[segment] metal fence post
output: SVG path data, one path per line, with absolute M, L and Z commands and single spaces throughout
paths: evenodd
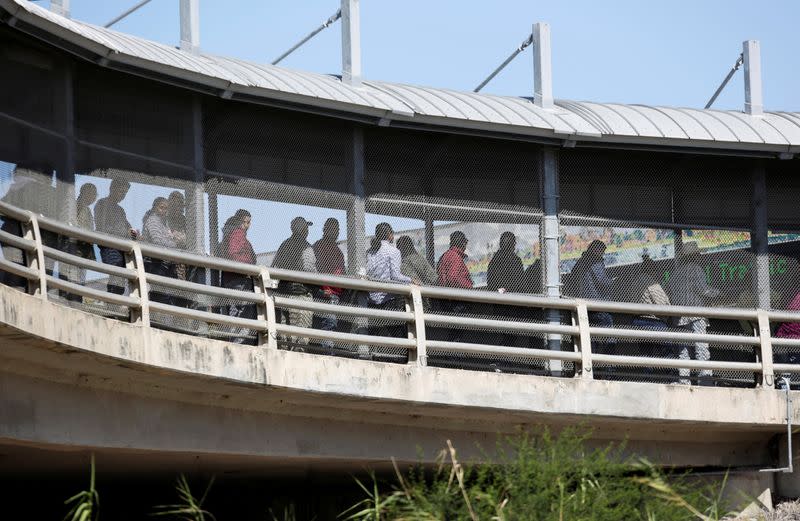
M 33 294 L 38 294 L 43 300 L 47 300 L 47 289 L 46 268 L 44 259 L 43 246 L 41 236 L 41 232 L 36 215 L 31 212 L 29 223 L 23 225 L 25 228 L 25 238 L 35 242 L 35 259 L 26 252 L 25 256 L 28 266 L 38 271 L 38 285 L 33 285 L 29 283 L 29 292 Z
M 261 331 L 259 334 L 259 345 L 266 345 L 268 349 L 277 349 L 276 311 L 274 297 L 274 290 L 276 286 L 276 281 L 271 278 L 268 269 L 262 268 L 260 271 L 259 281 L 260 289 L 264 296 L 264 319 L 259 311 L 259 320 L 266 319 L 267 325 L 267 335 L 266 342 L 264 342 Z
M 149 308 L 149 296 L 146 275 L 142 253 L 139 245 L 135 243 L 133 245 L 132 256 L 127 253 L 126 265 L 129 269 L 133 269 L 137 272 L 136 285 L 133 291 L 139 299 L 140 303 L 139 311 L 131 310 L 131 322 L 137 322 L 146 327 L 150 325 Z
M 589 326 L 588 312 L 586 304 L 582 301 L 578 301 L 576 308 L 577 325 L 579 330 L 578 340 L 577 344 L 580 350 L 581 357 L 580 378 L 585 379 L 593 379 L 592 353 L 591 348 L 591 342 Z
M 418 286 L 412 286 L 411 291 L 411 296 L 406 298 L 406 312 L 412 311 L 414 316 L 413 323 L 408 325 L 409 333 L 409 338 L 415 339 L 416 343 L 416 349 L 413 355 L 409 351 L 409 363 L 415 363 L 419 366 L 427 366 L 427 360 L 426 331 L 424 317 L 424 306 L 420 290 Z
M 761 309 L 757 309 L 758 323 L 758 329 L 761 351 L 761 367 L 762 379 L 761 386 L 765 388 L 774 388 L 775 384 L 775 377 L 773 367 L 773 353 L 771 339 L 770 323 L 767 311 Z

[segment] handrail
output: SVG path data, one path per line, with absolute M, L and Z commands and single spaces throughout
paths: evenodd
M 575 362 L 577 376 L 592 379 L 592 364 L 708 370 L 751 371 L 762 376 L 762 387 L 774 387 L 774 373 L 800 372 L 800 365 L 773 362 L 773 347 L 778 346 L 800 347 L 800 339 L 772 338 L 770 331 L 771 322 L 800 322 L 800 312 L 750 309 L 671 306 L 564 298 L 557 299 L 536 295 L 401 284 L 357 278 L 270 268 L 146 244 L 76 227 L 0 202 L 0 214 L 20 221 L 26 231 L 24 238 L 0 230 L 0 243 L 26 251 L 27 265 L 0 258 L 0 269 L 31 281 L 31 286 L 45 301 L 50 288 L 115 304 L 130 309 L 131 319 L 149 327 L 149 311 L 240 329 L 249 329 L 258 334 L 260 343 L 274 349 L 280 335 L 351 344 L 407 349 L 409 362 L 426 366 L 428 352 L 511 357 L 515 359 L 537 359 L 555 363 Z M 760 347 L 758 360 L 753 362 L 671 359 L 592 352 L 592 339 L 611 338 L 679 344 L 701 342 L 728 345 Z M 740 334 L 704 334 L 672 330 L 659 331 L 618 327 L 603 327 L 589 324 L 589 312 L 604 312 L 634 315 L 687 316 L 749 321 L 757 325 L 752 336 Z M 408 324 L 408 337 L 391 337 L 330 331 L 277 323 L 275 306 L 319 313 L 395 321 Z M 573 338 L 575 351 L 566 351 L 500 346 L 469 342 L 426 339 L 426 328 L 433 326 L 511 332 L 520 334 L 568 336 Z M 347 288 L 356 291 L 390 293 L 406 300 L 405 310 L 366 308 L 293 298 L 275 291 L 277 281 L 288 281 L 311 285 Z M 449 315 L 424 311 L 422 298 L 504 305 L 530 309 L 567 311 L 572 315 L 572 324 Z M 148 257 L 240 274 L 254 279 L 254 291 L 229 289 L 147 273 L 144 259 Z M 258 306 L 257 320 L 151 301 L 149 284 Z M 131 281 L 131 296 L 113 294 L 45 273 L 45 258 Z M 118 249 L 126 255 L 126 267 L 113 266 L 41 244 L 41 230 L 51 231 L 69 239 Z

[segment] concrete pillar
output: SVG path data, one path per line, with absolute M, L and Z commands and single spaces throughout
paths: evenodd
M 559 202 L 558 171 L 557 151 L 549 148 L 542 149 L 541 167 L 541 203 L 543 214 L 540 230 L 542 273 L 542 287 L 546 296 L 553 298 L 560 298 L 561 294 L 560 263 L 560 243 Z M 547 345 L 548 349 L 557 351 L 561 349 L 561 335 L 553 334 L 547 336 Z M 546 310 L 547 323 L 560 324 L 560 310 Z M 550 361 L 550 368 L 553 373 L 560 374 L 563 362 L 557 361 Z
M 766 181 L 766 173 L 763 163 L 759 161 L 755 166 L 752 173 L 752 200 L 751 207 L 752 213 L 751 224 L 751 247 L 754 257 L 753 277 L 752 278 L 754 299 L 758 308 L 766 310 L 771 309 L 770 294 L 768 239 L 767 194 Z
M 199 5 L 199 0 L 180 0 L 180 49 L 191 52 L 199 52 L 200 44 Z
M 550 30 L 549 24 L 543 23 L 537 23 L 533 25 L 533 39 L 534 75 L 534 104 L 542 108 L 548 109 L 554 107 L 553 98 L 551 53 Z
M 360 0 L 341 0 L 342 26 L 342 81 L 347 84 L 356 87 L 361 86 L 361 59 L 360 36 Z
M 348 271 L 350 275 L 362 276 L 366 275 L 365 194 L 364 136 L 362 128 L 355 127 L 353 131 L 353 136 L 350 163 L 352 178 L 351 192 L 354 196 L 353 201 L 347 212 L 347 237 Z
M 193 144 L 193 172 L 194 176 L 192 185 L 186 192 L 186 219 L 187 249 L 196 253 L 205 253 L 204 189 L 205 175 L 202 118 L 202 103 L 200 97 L 196 95 L 192 97 L 191 118 L 191 124 Z

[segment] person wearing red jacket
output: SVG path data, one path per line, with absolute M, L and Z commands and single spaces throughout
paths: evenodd
M 223 227 L 223 239 L 219 248 L 219 255 L 233 261 L 249 264 L 256 264 L 256 258 L 253 247 L 247 237 L 247 232 L 251 224 L 252 216 L 247 210 L 239 209 L 233 216 L 228 219 Z M 222 272 L 222 285 L 226 288 L 254 292 L 254 284 L 252 278 L 241 274 L 230 272 Z M 228 312 L 229 316 L 251 319 L 255 319 L 257 315 L 254 304 L 237 303 L 230 306 Z M 239 329 L 235 343 L 240 343 L 244 342 L 247 329 Z
M 440 257 L 437 268 L 439 286 L 467 289 L 473 289 L 473 281 L 465 263 L 466 255 L 465 251 L 468 241 L 463 231 L 455 231 L 450 236 L 450 248 Z M 466 303 L 459 301 L 442 301 L 441 305 L 442 309 L 451 314 L 461 316 L 465 315 L 467 311 Z M 449 340 L 456 342 L 461 340 L 463 329 L 451 329 L 449 333 Z
M 450 247 L 440 258 L 438 265 L 438 283 L 440 286 L 469 289 L 473 289 L 473 282 L 465 263 L 466 256 L 465 252 L 468 241 L 464 233 L 460 231 L 455 231 L 450 236 Z

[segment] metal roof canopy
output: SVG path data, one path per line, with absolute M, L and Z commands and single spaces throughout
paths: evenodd
M 268 104 L 289 104 L 299 109 L 364 120 L 384 126 L 423 127 L 454 132 L 477 133 L 561 143 L 567 146 L 603 146 L 708 149 L 720 154 L 729 152 L 783 157 L 800 152 L 800 112 L 764 112 L 762 116 L 752 116 L 742 112 L 556 100 L 552 109 L 539 107 L 528 98 L 491 95 L 373 81 L 350 85 L 336 76 L 289 70 L 279 67 L 201 53 L 194 53 L 63 17 L 25 0 L 0 0 L 0 14 L 6 23 L 43 40 L 103 65 L 218 96 Z

